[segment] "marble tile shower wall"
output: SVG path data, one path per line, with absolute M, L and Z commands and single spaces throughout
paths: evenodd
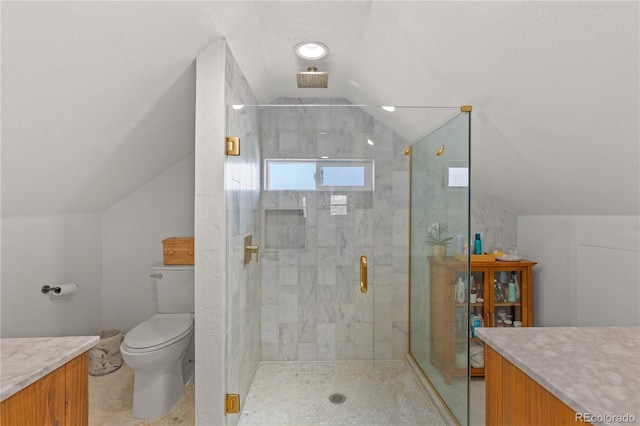
M 500 245 L 505 249 L 509 247 L 517 247 L 517 215 L 506 207 L 496 198 L 484 193 L 480 190 L 474 189 L 472 196 L 471 211 L 471 228 L 472 236 L 476 233 L 481 233 L 484 239 L 484 247 L 486 251 L 491 251 L 495 246 Z
M 408 292 L 408 159 L 401 153 L 408 143 L 367 113 L 343 100 L 280 99 L 272 106 L 261 109 L 258 115 L 262 158 L 319 158 L 324 155 L 334 158 L 373 159 L 375 163 L 375 191 L 356 192 L 348 191 L 263 191 L 261 202 L 262 220 L 270 226 L 280 226 L 281 232 L 264 232 L 274 241 L 266 241 L 261 256 L 262 292 L 261 321 L 262 360 L 319 360 L 390 359 L 403 357 L 407 350 Z M 359 256 L 366 253 L 369 261 L 369 292 L 364 294 L 359 291 Z M 347 195 L 347 214 L 342 216 L 331 215 L 331 195 Z M 299 103 L 340 104 L 336 107 L 308 106 L 284 106 Z M 306 217 L 298 218 L 306 204 Z M 375 142 L 373 146 L 367 144 L 367 138 Z
M 232 393 L 238 393 L 245 399 L 260 361 L 260 280 L 259 265 L 254 261 L 244 265 L 244 236 L 253 234 L 253 243 L 261 246 L 260 235 L 260 223 L 256 213 L 259 209 L 260 187 L 260 149 L 258 139 L 258 122 L 255 110 L 246 108 L 238 111 L 234 110 L 228 111 L 229 134 L 240 137 L 242 142 L 242 155 L 238 157 L 227 157 L 225 167 L 225 196 L 227 200 L 227 232 L 232 255 L 227 257 L 228 285 L 228 301 L 227 358 L 228 362 L 227 389 Z M 234 57 L 227 47 L 225 61 L 226 105 L 255 103 L 255 99 Z M 229 415 L 226 423 L 230 425 L 237 424 L 239 415 Z

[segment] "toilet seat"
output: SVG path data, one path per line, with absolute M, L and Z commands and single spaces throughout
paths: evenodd
M 130 332 L 126 334 L 123 344 L 127 351 L 138 353 L 155 351 L 168 346 L 180 340 L 192 332 L 193 328 L 193 314 L 156 314 L 148 320 L 133 328 Z

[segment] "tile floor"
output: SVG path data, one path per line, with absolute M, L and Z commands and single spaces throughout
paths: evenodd
M 404 360 L 388 361 L 302 362 L 264 362 L 260 364 L 241 414 L 239 426 L 379 425 L 445 425 L 433 405 L 419 386 L 415 377 Z M 149 422 L 131 418 L 131 409 L 133 385 L 133 371 L 124 363 L 119 370 L 104 376 L 89 376 L 89 426 L 160 425 L 195 425 L 194 410 L 194 382 L 188 384 L 183 397 L 169 414 Z M 484 426 L 484 379 L 474 378 L 471 382 L 471 426 Z M 332 404 L 327 397 L 335 391 L 346 395 L 345 403 L 338 405 Z
M 384 361 L 300 362 L 262 362 L 257 371 L 240 418 L 239 426 L 258 426 L 289 425 L 303 426 L 320 425 L 441 425 L 445 424 L 433 405 L 421 388 L 405 360 Z M 336 405 L 329 401 L 329 396 L 336 392 L 347 396 L 343 404 Z
M 482 377 L 473 377 L 470 381 L 470 426 L 485 426 L 485 379 Z
M 194 393 L 195 387 L 193 381 L 188 384 L 182 398 L 167 415 L 150 421 L 145 421 L 132 418 L 131 413 L 134 372 L 124 363 L 121 368 L 114 372 L 103 376 L 89 376 L 89 426 L 104 426 L 155 425 L 159 426 L 174 425 L 195 425 L 194 400 Z
M 432 384 L 438 391 L 442 399 L 446 400 L 449 406 L 461 406 L 466 404 L 466 394 L 460 391 L 464 389 L 466 378 L 461 377 L 452 378 L 452 384 L 446 385 L 443 377 L 439 370 L 427 361 L 421 359 L 420 367 L 429 378 Z M 469 394 L 470 404 L 469 408 L 470 426 L 485 426 L 485 382 L 484 377 L 472 377 L 469 384 Z

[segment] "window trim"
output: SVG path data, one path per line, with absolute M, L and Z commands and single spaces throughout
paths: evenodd
M 292 159 L 269 158 L 264 160 L 264 191 L 313 191 L 317 192 L 326 191 L 373 191 L 375 183 L 375 167 L 373 159 Z M 314 189 L 270 189 L 270 165 L 278 163 L 315 163 L 315 172 L 314 176 L 316 184 Z M 323 185 L 321 180 L 323 167 L 338 167 L 341 165 L 345 167 L 364 167 L 364 186 L 329 186 Z

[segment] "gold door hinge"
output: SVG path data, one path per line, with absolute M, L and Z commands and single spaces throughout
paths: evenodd
M 470 105 L 462 105 L 460 109 L 461 112 L 471 112 L 472 110 L 472 106 Z
M 226 155 L 231 156 L 239 156 L 240 154 L 240 138 L 238 137 L 233 136 L 229 136 L 227 137 L 226 138 Z
M 239 394 L 227 394 L 226 397 L 226 414 L 235 414 L 240 412 L 240 398 Z

